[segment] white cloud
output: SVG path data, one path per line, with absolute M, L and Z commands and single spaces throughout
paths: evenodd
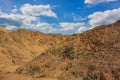
M 15 13 L 19 10 L 16 9 L 13 9 L 12 12 Z
M 0 25 L 4 26 L 6 29 L 12 30 L 22 28 L 32 30 L 39 31 L 47 33 L 54 33 L 58 31 L 56 31 L 57 29 L 52 27 L 52 24 L 51 24 L 44 22 L 39 22 L 41 21 L 36 18 L 38 17 L 31 16 L 29 15 L 15 14 L 12 13 L 10 14 L 0 12 Z M 31 23 L 34 22 L 36 23 Z
M 8 19 L 14 21 L 16 21 L 27 24 L 32 22 L 33 21 L 37 21 L 37 17 L 27 15 L 17 14 L 12 13 L 8 14 L 6 13 L 0 12 L 0 18 L 3 18 Z
M 14 9 L 12 11 L 13 13 L 17 13 L 18 10 L 16 5 L 14 5 Z
M 35 25 L 34 24 L 32 28 L 31 26 L 31 30 L 40 31 L 46 33 L 55 33 L 59 30 L 55 28 L 53 28 L 52 24 L 51 24 L 44 22 L 40 22 L 38 23 Z M 34 28 L 34 26 L 35 26 L 35 27 Z
M 37 16 L 45 16 L 57 18 L 57 17 L 56 13 L 53 12 L 51 7 L 49 6 L 51 5 L 36 5 L 24 4 L 20 9 L 24 15 Z
M 13 29 L 11 30 L 16 29 L 17 29 L 19 28 L 15 26 L 11 26 L 9 24 L 6 28 L 6 29 L 10 30 Z
M 62 22 L 59 24 L 50 24 L 45 22 L 41 22 L 38 18 L 37 20 L 37 17 L 33 16 L 20 14 L 16 13 L 15 14 L 13 13 L 9 14 L 1 12 L 0 13 L 0 25 L 2 25 L 6 28 L 12 30 L 22 28 L 31 30 L 38 31 L 46 33 L 66 33 L 64 34 L 71 33 L 68 31 L 72 31 L 73 33 L 77 31 L 82 32 L 87 29 L 84 27 L 86 25 L 83 23 L 74 23 L 66 22 Z M 57 28 L 56 28 L 52 26 L 57 26 Z
M 91 26 L 95 27 L 96 26 L 107 24 L 113 23 L 114 22 L 118 20 L 120 20 L 120 8 L 116 9 L 110 10 L 107 10 L 103 12 L 95 12 L 87 17 L 91 20 L 89 22 Z
M 76 32 L 77 33 L 81 33 L 89 29 L 88 27 L 84 26 L 83 26 L 79 28 L 78 29 Z
M 19 10 L 17 7 L 18 6 L 14 6 L 14 10 L 13 8 L 12 13 L 8 13 L 10 14 L 0 11 L 0 25 L 6 28 L 11 30 L 16 29 L 22 28 L 27 29 L 38 31 L 49 33 L 53 33 L 58 31 L 56 31 L 57 29 L 52 27 L 52 24 L 51 24 L 44 22 L 40 21 L 40 17 L 43 16 L 52 17 L 57 18 L 56 14 L 53 12 L 50 6 L 51 5 L 36 5 L 24 4 L 22 7 L 21 6 Z M 17 13 L 18 9 L 19 11 L 19 12 L 23 12 L 21 13 Z
M 85 3 L 88 4 L 96 4 L 106 2 L 111 2 L 116 1 L 118 0 L 85 0 Z
M 69 34 L 77 32 L 77 31 L 82 32 L 86 30 L 87 28 L 86 26 L 85 28 L 85 23 L 81 22 L 74 23 L 72 22 L 61 22 L 57 24 L 58 23 L 48 23 L 40 20 L 41 18 L 41 16 L 46 16 L 57 18 L 56 14 L 54 13 L 49 5 L 34 5 L 26 4 L 21 7 L 20 8 L 20 9 L 16 7 L 14 7 L 13 11 L 12 9 L 13 12 L 9 13 L 1 12 L 0 10 L 0 25 L 6 28 L 11 30 L 18 29 L 22 28 L 31 30 L 38 31 L 46 33 L 58 33 Z M 18 9 L 16 10 L 14 10 L 14 9 Z M 22 13 L 17 13 L 20 12 Z
M 87 19 L 87 17 L 75 16 L 73 16 L 73 20 L 76 21 L 82 21 Z
M 60 22 L 61 29 L 62 31 L 66 31 L 73 30 L 80 27 L 86 25 L 83 23 L 74 23 L 62 22 L 61 24 Z

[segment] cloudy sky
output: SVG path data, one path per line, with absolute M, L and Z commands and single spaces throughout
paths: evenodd
M 53 33 L 72 34 L 78 32 L 83 32 L 96 26 L 113 23 L 114 22 L 117 20 L 120 20 L 120 0 L 0 0 L 0 26 L 12 30 L 14 30 L 22 28 L 30 30 L 38 31 L 46 33 Z

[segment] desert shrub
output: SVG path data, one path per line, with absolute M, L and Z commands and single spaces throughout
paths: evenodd
M 72 63 L 70 63 L 66 66 L 65 70 L 67 71 L 72 68 Z
M 77 71 L 73 71 L 72 74 L 75 78 L 79 78 L 83 77 L 84 73 L 80 71 L 81 72 Z
M 86 75 L 88 76 L 83 77 L 83 80 L 107 80 L 105 76 L 102 74 L 99 75 L 95 74 L 91 74 L 93 73 Z
M 56 49 L 54 47 L 50 49 L 49 50 L 50 53 L 52 53 L 52 55 L 62 57 L 62 58 L 73 59 L 75 56 L 74 48 L 71 46 L 69 47 L 67 46 L 62 48 Z
M 62 54 L 61 54 L 63 58 L 74 59 L 75 55 L 74 48 L 72 47 L 66 47 Z
M 100 80 L 107 80 L 105 76 L 103 74 L 100 76 Z
M 60 76 L 56 79 L 60 80 L 64 80 L 66 79 L 62 76 Z
M 32 66 L 30 65 L 27 70 L 26 72 L 28 73 L 26 74 L 33 75 L 36 73 L 39 73 L 40 72 L 40 68 L 37 66 Z
M 15 73 L 21 74 L 22 73 L 24 69 L 22 68 L 18 68 Z
M 89 72 L 90 71 L 94 71 L 96 69 L 95 66 L 91 65 L 88 67 Z
M 115 80 L 120 80 L 120 71 L 119 73 L 118 69 L 113 69 L 115 70 L 111 70 L 112 76 Z
M 98 80 L 98 76 L 95 74 L 89 74 L 82 79 L 84 80 Z
M 45 64 L 44 67 L 46 68 L 50 68 L 50 64 Z

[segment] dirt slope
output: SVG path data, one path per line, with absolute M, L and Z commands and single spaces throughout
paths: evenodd
M 35 78 L 40 78 L 38 79 L 45 78 L 51 78 L 59 80 L 120 80 L 120 21 L 117 21 L 117 22 L 107 25 L 99 26 L 91 30 L 90 30 L 78 35 L 77 34 L 71 35 L 72 36 L 68 38 L 68 42 L 67 39 L 62 45 L 57 48 L 51 48 L 47 50 L 39 56 L 38 56 L 26 64 L 22 66 L 16 70 L 16 73 L 24 75 L 31 76 Z
M 39 32 L 28 31 L 23 29 L 22 29 L 15 31 L 10 31 L 3 28 L 0 28 L 0 72 L 14 72 L 19 66 L 23 65 L 27 62 L 28 62 L 34 58 L 35 57 L 39 55 L 43 52 L 52 47 L 56 47 L 59 46 L 60 42 L 60 41 L 64 41 L 63 37 L 65 36 L 58 35 L 54 35 L 46 34 Z

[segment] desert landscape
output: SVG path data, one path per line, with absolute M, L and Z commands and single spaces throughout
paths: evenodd
M 0 0 L 0 80 L 120 80 L 120 0 Z
M 119 20 L 114 23 L 106 25 L 98 26 L 92 29 L 79 34 L 66 35 L 58 34 L 47 34 L 39 32 L 31 31 L 22 29 L 18 30 L 12 31 L 2 28 L 0 28 L 0 80 L 120 80 L 120 28 L 120 22 Z

